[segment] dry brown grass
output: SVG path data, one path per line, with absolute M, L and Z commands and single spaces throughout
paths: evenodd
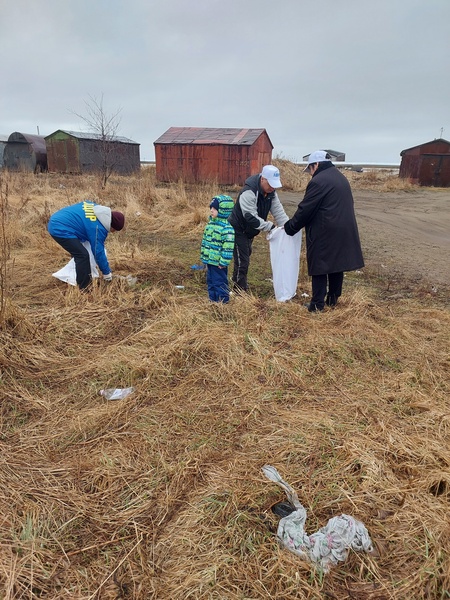
M 449 597 L 450 500 L 449 335 L 449 309 L 410 298 L 385 305 L 376 288 L 349 277 L 346 296 L 339 309 L 311 316 L 297 301 L 279 305 L 272 298 L 234 297 L 228 307 L 208 304 L 201 275 L 191 273 L 212 188 L 155 185 L 152 169 L 137 178 L 112 180 L 102 192 L 90 178 L 8 175 L 14 266 L 11 292 L 0 334 L 1 394 L 0 419 L 0 599 L 32 599 L 268 599 L 443 599 Z M 122 280 L 95 287 L 91 295 L 80 295 L 49 276 L 67 260 L 65 254 L 46 234 L 44 225 L 47 213 L 88 196 L 126 211 L 127 230 L 107 240 L 114 273 L 138 275 L 138 286 L 131 288 Z M 297 491 L 308 512 L 307 528 L 312 532 L 343 511 L 364 521 L 377 548 L 375 555 L 353 555 L 324 577 L 275 543 L 276 519 L 269 508 L 284 495 L 260 473 L 262 465 L 272 463 Z M 125 400 L 110 403 L 98 394 L 100 388 L 135 386 L 136 392 Z M 182 280 L 185 291 L 173 288 Z M 174 207 L 183 207 L 183 219 Z
M 362 172 L 351 171 L 349 168 L 341 171 L 348 178 L 353 190 L 405 191 L 405 192 L 416 189 L 408 180 L 399 178 L 397 174 L 393 174 L 391 169 L 377 169 L 369 170 L 367 169 Z M 304 192 L 308 183 L 311 178 L 309 174 L 303 172 L 304 167 L 296 164 L 284 159 L 276 159 L 272 162 L 277 165 L 282 175 L 283 189 L 296 192 Z

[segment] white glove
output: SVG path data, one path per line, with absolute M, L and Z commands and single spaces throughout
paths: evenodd
M 111 272 L 107 274 L 105 274 L 103 275 L 103 279 L 106 281 L 112 281 L 112 272 Z

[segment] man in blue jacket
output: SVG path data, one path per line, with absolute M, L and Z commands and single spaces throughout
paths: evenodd
M 125 220 L 123 213 L 117 211 L 113 211 L 108 207 L 86 200 L 59 210 L 51 216 L 48 225 L 48 231 L 55 241 L 60 245 L 74 258 L 76 271 L 76 278 L 79 289 L 84 290 L 89 286 L 92 280 L 89 252 L 82 243 L 88 241 L 97 264 L 105 280 L 111 281 L 112 273 L 106 256 L 104 244 L 109 232 L 119 231 L 123 229 Z

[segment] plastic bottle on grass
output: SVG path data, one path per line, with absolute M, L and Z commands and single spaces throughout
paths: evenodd
M 104 389 L 100 390 L 100 394 L 108 400 L 120 400 L 125 398 L 136 389 L 133 387 L 126 388 L 114 388 Z

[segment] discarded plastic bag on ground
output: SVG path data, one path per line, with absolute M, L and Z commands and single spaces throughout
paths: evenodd
M 124 281 L 131 287 L 134 287 L 137 283 L 137 278 L 136 276 L 128 275 L 124 276 L 120 275 L 116 275 L 115 277 Z
M 369 534 L 364 524 L 353 517 L 345 514 L 331 518 L 326 525 L 310 536 L 305 532 L 305 523 L 307 515 L 306 510 L 299 501 L 297 494 L 289 484 L 282 479 L 275 467 L 266 465 L 261 469 L 266 477 L 283 488 L 294 509 L 290 514 L 280 519 L 277 532 L 277 536 L 283 546 L 295 554 L 321 568 L 324 572 L 328 572 L 331 567 L 339 562 L 346 560 L 350 548 L 356 551 L 372 552 L 373 546 Z
M 299 272 L 301 245 L 301 231 L 297 232 L 294 236 L 288 236 L 282 227 L 276 227 L 270 232 L 266 236 L 269 242 L 270 255 L 272 270 L 272 277 L 275 296 L 277 301 L 284 302 L 293 298 L 296 294 Z
M 73 286 L 77 286 L 76 275 L 76 271 L 75 262 L 73 257 L 65 266 L 58 271 L 52 274 L 52 275 L 60 280 Z M 92 252 L 90 243 L 87 240 L 86 242 L 82 242 L 83 246 L 88 250 L 89 254 L 91 268 L 91 272 L 92 278 L 99 278 L 99 273 L 96 262 L 94 256 Z
M 100 390 L 100 395 L 104 396 L 108 400 L 120 400 L 125 398 L 132 393 L 136 389 L 133 387 L 126 388 L 114 388 L 104 389 Z

